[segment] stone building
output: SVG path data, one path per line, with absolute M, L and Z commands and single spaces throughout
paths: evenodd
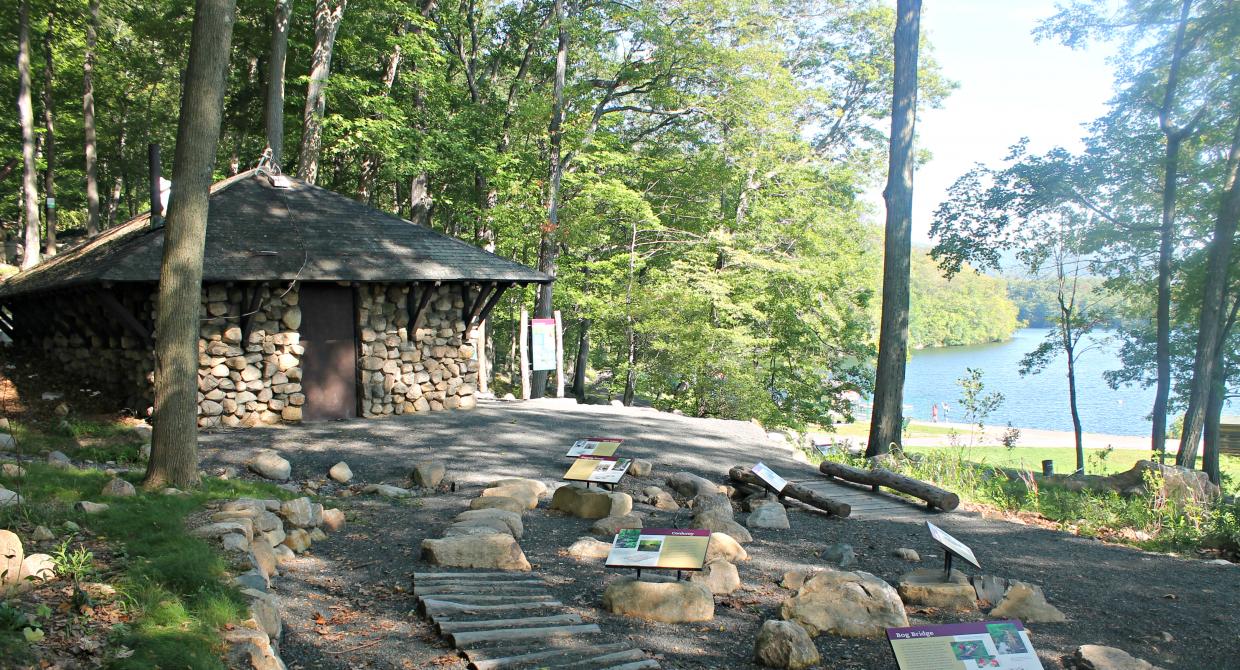
M 199 423 L 201 427 L 236 426 L 471 408 L 475 403 L 479 364 L 472 334 L 510 286 L 552 281 L 547 275 L 335 193 L 293 179 L 282 189 L 264 175 L 249 171 L 212 187 L 205 249 L 199 348 Z M 56 367 L 140 413 L 149 409 L 153 392 L 154 319 L 164 231 L 143 214 L 0 284 L 0 329 L 19 347 L 33 351 Z

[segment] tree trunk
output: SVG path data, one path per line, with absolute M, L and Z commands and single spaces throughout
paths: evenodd
M 54 4 L 50 9 L 46 31 L 43 38 L 44 54 L 44 74 L 43 107 L 45 130 L 43 141 L 46 167 L 44 173 L 44 184 L 46 211 L 45 256 L 55 256 L 57 249 L 56 230 L 57 226 L 57 215 L 55 195 L 56 148 L 54 122 L 54 63 L 52 47 L 55 22 L 55 9 Z
M 83 90 L 83 120 L 87 202 L 88 206 L 87 227 L 87 237 L 93 237 L 99 233 L 100 213 L 100 203 L 98 187 L 94 93 L 92 80 L 99 21 L 99 0 L 90 0 L 88 8 L 89 15 L 86 25 L 86 49 L 84 57 Z
M 569 40 L 564 9 L 564 0 L 555 0 L 554 9 L 557 18 L 558 36 L 553 92 L 553 107 L 549 130 L 550 147 L 549 152 L 549 168 L 550 182 L 547 205 L 547 223 L 543 226 L 539 250 L 539 271 L 555 278 L 557 268 L 560 189 L 563 172 L 562 157 L 562 126 L 564 111 L 564 94 Z M 551 318 L 553 309 L 552 302 L 553 282 L 540 285 L 534 318 Z M 547 377 L 547 371 L 536 371 L 533 376 L 533 397 L 541 398 L 544 393 Z
M 292 8 L 292 0 L 276 0 L 273 23 L 268 70 L 268 80 L 265 115 L 267 146 L 271 153 L 272 160 L 277 166 L 281 165 L 284 135 L 283 123 L 285 72 L 288 49 L 288 36 L 291 24 Z
M 204 244 L 209 202 L 208 197 L 219 138 L 236 0 L 197 0 L 181 105 L 173 169 L 176 186 L 169 204 L 164 231 L 164 245 L 157 302 L 155 360 L 155 398 L 151 457 L 143 485 L 149 491 L 171 486 L 183 489 L 197 487 L 197 395 L 199 318 Z
M 34 124 L 31 91 L 31 71 L 29 25 L 29 0 L 22 0 L 19 9 L 19 33 L 18 68 L 19 82 L 18 99 L 19 121 L 22 137 L 24 209 L 25 216 L 24 249 L 22 269 L 32 268 L 40 262 L 40 220 L 36 176 Z
M 1230 277 L 1231 253 L 1240 216 L 1240 121 L 1234 131 L 1229 157 L 1224 200 L 1216 217 L 1212 243 L 1209 247 L 1205 284 L 1202 292 L 1197 344 L 1189 398 L 1179 452 L 1189 468 L 1194 461 L 1205 423 L 1206 408 L 1220 359 L 1218 350 L 1226 340 L 1222 336 L 1225 295 Z M 1177 456 L 1177 464 L 1183 464 Z
M 819 494 L 808 488 L 789 481 L 779 495 L 795 499 L 805 504 L 841 517 L 848 517 L 851 513 L 851 505 Z M 729 471 L 729 478 L 735 482 L 754 486 L 764 491 L 769 491 L 770 487 L 747 466 L 733 466 Z
M 819 466 L 819 471 L 825 475 L 859 484 L 868 485 L 877 491 L 881 485 L 913 496 L 926 501 L 929 505 L 945 511 L 953 511 L 959 504 L 959 495 L 925 482 L 879 467 L 868 469 L 861 468 L 831 461 L 822 461 Z
M 319 155 L 321 150 L 323 117 L 325 112 L 325 95 L 324 88 L 329 77 L 334 42 L 348 0 L 317 0 L 315 15 L 315 39 L 303 118 L 303 132 L 301 141 L 297 176 L 311 184 L 317 181 Z
M 377 152 L 367 152 L 364 156 L 359 176 L 358 193 L 358 198 L 373 205 L 372 194 L 372 187 L 379 174 L 381 158 Z M 397 43 L 388 59 L 383 80 L 383 98 L 389 97 L 396 80 L 402 58 L 402 47 Z M 404 34 L 405 28 L 401 26 L 396 29 L 396 35 L 398 39 Z
M 574 370 L 574 379 L 573 384 L 574 394 L 578 403 L 586 403 L 586 370 L 588 366 L 589 352 L 589 331 L 591 324 L 591 319 L 583 319 L 579 336 L 577 355 Z
M 105 228 L 110 228 L 114 225 L 124 188 L 124 155 L 127 138 L 127 127 L 125 117 L 126 106 L 122 103 L 122 110 L 120 126 L 118 135 L 117 150 L 114 169 L 115 173 L 112 191 L 110 196 Z
M 431 210 L 433 202 L 428 189 L 428 182 L 429 178 L 427 173 L 422 172 L 412 178 L 410 185 L 410 220 L 418 225 L 429 226 Z
M 1159 113 L 1159 126 L 1166 139 L 1161 219 L 1159 229 L 1159 244 L 1156 316 L 1156 370 L 1155 397 L 1152 412 L 1151 449 L 1159 454 L 1160 463 L 1165 462 L 1167 411 L 1170 388 L 1170 356 L 1171 265 L 1175 232 L 1175 211 L 1178 182 L 1178 158 L 1182 141 L 1189 131 L 1172 127 L 1171 118 L 1178 86 L 1178 78 L 1184 52 L 1185 33 L 1193 0 L 1182 0 L 1176 35 L 1164 98 Z
M 885 226 L 883 296 L 878 358 L 872 418 L 866 454 L 872 456 L 889 452 L 891 443 L 900 443 L 903 419 L 902 406 L 908 335 L 913 173 L 913 152 L 918 81 L 917 76 L 921 0 L 898 0 L 894 43 L 895 67 L 888 180 L 884 193 L 887 212 Z

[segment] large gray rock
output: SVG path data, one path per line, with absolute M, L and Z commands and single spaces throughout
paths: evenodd
M 897 591 L 904 603 L 957 611 L 970 611 L 976 609 L 976 592 L 966 576 L 957 570 L 952 570 L 949 578 L 945 580 L 943 570 L 935 568 L 919 568 L 900 577 L 897 586 Z
M 603 605 L 610 613 L 667 623 L 679 623 L 709 621 L 714 618 L 714 601 L 710 590 L 702 584 L 681 581 L 659 582 L 646 582 L 627 577 L 618 579 L 608 585 L 603 594 Z
M 734 563 L 741 561 L 750 560 L 747 551 L 734 539 L 728 535 L 716 532 L 711 534 L 706 557 L 707 562 L 721 559 Z
M 506 510 L 518 514 L 525 512 L 527 508 L 524 502 L 513 498 L 501 496 L 494 496 L 490 497 L 482 497 L 476 498 L 471 501 L 469 506 L 471 510 L 497 509 Z
M 719 494 L 719 486 L 697 475 L 687 472 L 678 472 L 668 477 L 666 481 L 669 488 L 686 497 L 692 497 L 702 494 Z
M 1074 667 L 1078 670 L 1162 670 L 1159 666 L 1155 666 L 1146 661 L 1134 657 L 1122 650 L 1111 647 L 1096 645 L 1083 645 L 1076 650 L 1072 660 Z
M 854 550 L 850 544 L 844 543 L 834 543 L 824 548 L 820 555 L 822 558 L 833 566 L 844 568 L 852 566 L 856 563 L 856 558 Z
M 281 504 L 279 515 L 289 525 L 300 528 L 309 528 L 316 527 L 322 523 L 322 506 L 313 502 L 307 496 L 293 500 L 285 501 Z
M 693 515 L 693 527 L 707 529 L 715 533 L 722 533 L 732 537 L 736 541 L 741 543 L 750 542 L 754 539 L 748 530 L 733 519 L 716 510 L 707 510 L 702 513 Z
M 531 567 L 523 552 L 515 539 L 509 533 L 495 533 L 487 535 L 460 535 L 439 539 L 425 539 L 421 545 L 423 557 L 429 564 L 452 567 L 507 570 L 512 571 L 529 571 Z
M 21 504 L 23 501 L 22 497 L 17 493 L 0 486 L 0 508 Z
M 690 581 L 703 584 L 715 595 L 729 595 L 741 587 L 741 583 L 738 570 L 732 563 L 724 560 L 717 560 L 706 563 L 703 570 L 690 573 Z
M 637 477 L 642 477 L 647 476 L 652 472 L 653 465 L 650 461 L 642 459 L 634 459 L 631 464 L 627 474 Z
M 346 520 L 344 512 L 336 508 L 324 509 L 322 513 L 322 527 L 333 532 L 337 531 L 344 527 Z
M 902 602 L 895 589 L 881 579 L 869 573 L 841 571 L 828 569 L 813 576 L 799 589 L 796 595 L 785 600 L 781 607 L 781 618 L 799 622 L 812 637 L 824 632 L 846 637 L 883 637 L 886 628 L 907 626 L 908 622 Z
M 526 510 L 536 509 L 538 502 L 538 496 L 531 491 L 529 487 L 521 485 L 507 485 L 483 489 L 479 495 L 480 498 L 495 497 L 504 497 L 513 499 L 521 503 Z
M 348 483 L 354 477 L 352 470 L 346 462 L 341 461 L 330 468 L 328 475 L 333 480 L 339 483 Z
M 643 527 L 642 519 L 636 515 L 631 514 L 620 516 L 610 516 L 597 520 L 591 527 L 590 532 L 595 535 L 607 537 L 611 537 L 615 535 L 622 529 L 630 529 L 634 528 L 639 529 Z
M 19 537 L 14 533 L 8 530 L 0 530 L 0 587 L 7 586 L 18 582 L 25 554 L 23 545 Z
M 47 455 L 47 463 L 54 467 L 70 468 L 74 467 L 68 456 L 62 452 L 58 451 L 53 451 Z
M 245 464 L 252 471 L 265 478 L 276 481 L 287 481 L 291 475 L 291 466 L 289 462 L 274 451 L 266 450 L 257 454 Z
M 605 559 L 609 555 L 611 547 L 610 543 L 600 541 L 590 537 L 581 537 L 572 545 L 566 550 L 568 555 L 573 558 L 581 561 Z
M 374 493 L 385 497 L 394 498 L 404 498 L 412 496 L 413 492 L 407 489 L 391 485 L 381 484 L 370 484 L 362 488 L 363 493 Z
M 127 497 L 136 495 L 136 488 L 129 482 L 119 478 L 112 478 L 104 487 L 101 492 L 101 495 L 115 497 Z
M 750 513 L 745 524 L 750 528 L 779 529 L 790 529 L 789 520 L 784 506 L 777 502 L 768 502 L 757 507 Z
M 587 519 L 600 519 L 611 515 L 613 500 L 610 494 L 605 490 L 588 488 L 573 484 L 569 484 L 556 489 L 552 497 L 550 508 L 564 512 L 575 517 Z
M 74 506 L 75 511 L 86 514 L 95 514 L 107 511 L 110 507 L 105 503 L 97 503 L 90 501 L 78 501 Z
M 647 486 L 643 490 L 647 503 L 660 510 L 667 511 L 675 511 L 680 508 L 671 494 L 656 486 Z
M 754 661 L 760 665 L 767 667 L 794 670 L 803 670 L 821 662 L 821 657 L 812 639 L 801 625 L 791 621 L 766 620 L 760 630 L 755 645 Z
M 507 510 L 493 508 L 480 510 L 468 510 L 459 514 L 455 518 L 455 522 L 467 522 L 483 520 L 497 522 L 506 526 L 509 533 L 519 539 L 523 534 L 523 526 L 521 515 Z
M 444 477 L 446 473 L 446 465 L 441 461 L 428 461 L 415 464 L 412 475 L 414 484 L 421 487 L 430 488 L 437 487 Z
M 541 498 L 547 494 L 547 485 L 538 480 L 526 478 L 505 478 L 489 482 L 486 488 L 493 488 L 505 486 L 520 486 L 526 488 L 537 497 Z
M 1018 619 L 1026 623 L 1061 622 L 1066 621 L 1065 615 L 1047 601 L 1040 587 L 1022 582 L 1013 581 L 1007 590 L 1002 601 L 988 613 L 993 618 Z

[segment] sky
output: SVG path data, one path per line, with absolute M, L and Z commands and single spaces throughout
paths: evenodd
M 954 181 L 978 163 L 996 165 L 1021 137 L 1029 137 L 1033 151 L 1043 151 L 1056 146 L 1079 149 L 1082 125 L 1101 115 L 1113 88 L 1112 71 L 1106 60 L 1111 50 L 1097 44 L 1087 51 L 1069 49 L 1052 41 L 1036 42 L 1031 33 L 1039 21 L 1056 13 L 1055 0 L 933 0 L 923 5 L 922 32 L 928 37 L 943 74 L 959 84 L 940 109 L 926 110 L 918 117 L 916 147 L 930 151 L 931 161 L 918 167 L 914 180 L 913 241 L 918 245 L 930 244 L 928 233 L 933 213 Z M 880 225 L 884 214 L 880 184 L 870 196 L 876 204 L 875 215 Z

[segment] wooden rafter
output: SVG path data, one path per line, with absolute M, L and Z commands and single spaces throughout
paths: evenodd
M 411 309 L 409 322 L 410 340 L 414 340 L 413 332 L 416 328 L 418 319 L 429 302 L 431 297 L 434 293 L 434 289 L 440 285 L 439 280 L 431 284 L 414 284 L 421 292 L 415 307 Z M 412 307 L 414 303 L 411 298 L 408 303 Z
M 495 291 L 490 297 L 483 309 L 479 313 L 476 318 L 476 323 L 481 323 L 485 321 L 504 293 L 514 285 L 511 283 L 503 283 L 498 285 Z
M 470 311 L 465 318 L 465 324 L 467 333 L 475 327 L 478 322 L 477 318 L 488 302 L 493 292 L 497 290 L 498 282 L 490 282 L 481 286 L 479 293 Z
M 147 346 L 153 346 L 153 339 L 151 334 L 133 314 L 109 291 L 102 290 L 94 292 L 95 297 L 99 300 L 99 304 L 127 330 L 136 336 Z
M 258 283 L 252 283 L 245 288 L 243 294 L 243 309 L 241 318 L 242 340 L 242 348 L 249 342 L 249 336 L 252 330 L 255 315 L 258 310 L 261 299 L 261 289 L 262 285 Z

